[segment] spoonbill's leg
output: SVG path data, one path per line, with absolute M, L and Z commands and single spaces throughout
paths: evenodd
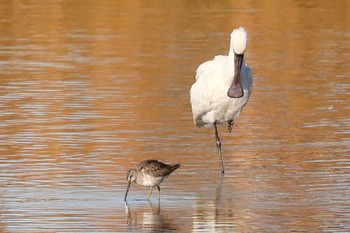
M 230 120 L 226 123 L 228 124 L 227 127 L 228 132 L 231 133 L 234 123 L 234 120 Z
M 224 172 L 224 166 L 222 156 L 221 147 L 221 143 L 218 133 L 216 122 L 214 124 L 215 131 L 216 143 L 216 144 L 218 152 L 218 154 L 220 162 L 221 168 L 221 173 L 223 176 Z

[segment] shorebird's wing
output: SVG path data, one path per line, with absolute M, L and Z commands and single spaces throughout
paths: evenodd
M 177 168 L 180 166 L 178 166 L 174 169 L 174 166 L 172 165 L 165 164 L 159 161 L 155 160 L 145 160 L 147 161 L 143 161 L 140 165 L 141 166 L 140 168 L 142 172 L 148 175 L 153 175 L 151 176 L 157 177 L 168 176 L 171 172 Z

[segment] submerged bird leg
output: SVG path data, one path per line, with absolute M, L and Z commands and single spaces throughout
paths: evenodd
M 234 123 L 234 120 L 229 120 L 228 122 L 227 120 L 227 125 L 228 123 L 227 128 L 228 132 L 231 133 Z
M 157 186 L 158 192 L 158 200 L 160 200 L 160 186 L 159 185 Z
M 216 144 L 218 152 L 219 159 L 220 161 L 221 169 L 221 173 L 223 176 L 224 172 L 224 166 L 222 156 L 221 147 L 221 143 L 218 133 L 216 122 L 214 122 L 215 134 L 216 140 Z
M 153 187 L 150 187 L 150 191 L 147 197 L 147 199 L 148 201 L 150 196 L 151 196 L 153 189 Z

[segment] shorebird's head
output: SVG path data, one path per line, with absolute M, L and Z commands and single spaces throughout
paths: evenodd
M 135 169 L 130 169 L 126 174 L 127 181 L 129 182 L 129 183 L 137 181 L 136 180 L 136 173 Z
M 126 177 L 128 182 L 127 189 L 125 194 L 124 201 L 126 202 L 127 197 L 131 184 L 131 183 L 136 181 L 136 171 L 135 169 L 131 169 L 126 173 Z

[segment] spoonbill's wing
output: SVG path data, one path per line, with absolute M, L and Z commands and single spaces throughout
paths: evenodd
M 201 127 L 206 124 L 202 121 L 202 116 L 207 114 L 212 111 L 212 96 L 215 91 L 215 86 L 217 79 L 218 72 L 224 64 L 228 56 L 216 56 L 214 59 L 203 63 L 197 68 L 196 75 L 196 82 L 192 86 L 190 92 L 190 99 L 192 108 L 193 118 L 194 122 L 196 126 Z

